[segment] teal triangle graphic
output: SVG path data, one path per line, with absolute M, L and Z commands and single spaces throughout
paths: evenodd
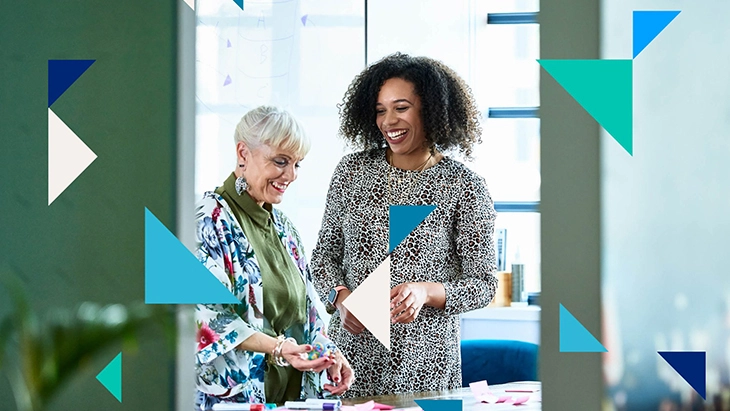
M 538 60 L 539 64 L 611 135 L 629 154 L 633 156 L 632 65 L 633 60 Z
M 438 206 L 432 205 L 391 205 L 389 211 L 389 254 Z
M 447 399 L 439 400 L 424 399 L 422 400 L 414 400 L 417 404 L 417 405 L 421 407 L 423 411 L 463 411 L 463 404 L 462 400 Z
M 122 361 L 122 353 L 121 352 L 95 377 L 121 404 L 122 400 L 122 369 L 121 365 Z
M 560 352 L 608 352 L 605 348 L 562 304 L 560 304 L 559 327 L 559 340 Z
M 652 10 L 650 11 L 633 11 L 633 58 L 636 58 L 653 39 L 666 28 L 668 24 L 676 18 L 680 11 Z
M 187 249 L 145 206 L 145 304 L 240 304 L 239 300 L 191 253 Z

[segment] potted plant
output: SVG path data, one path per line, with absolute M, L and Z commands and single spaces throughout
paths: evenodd
M 80 369 L 81 365 L 111 345 L 124 341 L 133 343 L 141 329 L 154 324 L 164 327 L 168 341 L 174 348 L 174 317 L 170 306 L 146 305 L 142 302 L 127 304 L 115 304 L 103 306 L 89 302 L 82 303 L 74 310 L 61 308 L 51 309 L 48 315 L 41 317 L 33 310 L 19 279 L 8 276 L 7 289 L 13 304 L 13 311 L 0 321 L 0 370 L 10 381 L 18 411 L 41 411 L 69 379 Z

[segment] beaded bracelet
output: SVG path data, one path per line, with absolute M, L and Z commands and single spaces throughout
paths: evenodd
M 290 365 L 283 357 L 281 353 L 284 342 L 289 342 L 295 345 L 297 345 L 296 339 L 289 337 L 291 338 L 285 338 L 284 334 L 277 337 L 277 344 L 272 353 L 272 358 L 275 364 L 281 367 L 286 367 Z

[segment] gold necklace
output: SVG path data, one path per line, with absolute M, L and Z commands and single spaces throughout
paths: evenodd
M 433 156 L 433 152 L 431 152 L 427 160 L 417 169 L 417 173 L 410 174 L 410 184 L 407 190 L 400 191 L 402 192 L 398 199 L 398 204 L 402 203 L 405 197 L 407 198 L 414 186 L 425 169 L 426 165 L 429 163 Z M 395 167 L 393 166 L 392 161 L 392 153 L 390 159 L 387 158 L 387 152 L 386 157 L 390 166 L 387 177 L 388 189 L 388 199 L 391 204 L 395 204 L 392 193 L 391 175 Z M 399 178 L 398 184 L 400 185 L 402 182 L 402 178 Z

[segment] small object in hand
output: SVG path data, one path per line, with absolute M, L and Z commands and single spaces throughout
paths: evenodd
M 313 345 L 313 349 L 308 353 L 308 359 L 311 360 L 317 359 L 325 355 L 326 350 L 327 351 L 322 343 L 317 342 Z

